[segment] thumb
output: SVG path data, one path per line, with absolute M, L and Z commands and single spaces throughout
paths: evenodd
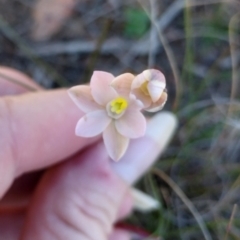
M 120 208 L 125 212 L 127 211 L 121 208 L 121 204 L 126 196 L 128 195 L 129 189 L 128 185 L 113 172 L 109 164 L 109 158 L 102 142 L 97 143 L 87 149 L 79 155 L 68 161 L 48 171 L 42 180 L 31 202 L 30 207 L 21 239 L 28 240 L 44 240 L 46 239 L 51 240 L 56 239 L 61 240 L 69 239 L 73 240 L 77 239 L 86 240 L 107 240 L 111 233 L 113 224 L 119 215 L 123 215 L 118 212 Z

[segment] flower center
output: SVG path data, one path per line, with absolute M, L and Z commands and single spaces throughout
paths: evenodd
M 119 97 L 115 99 L 110 102 L 110 109 L 112 113 L 116 114 L 120 114 L 128 107 L 128 103 L 126 99 L 122 97 Z
M 147 86 L 148 85 L 148 81 L 145 81 L 140 87 L 140 88 L 144 94 L 144 95 L 149 96 L 150 96 Z
M 114 99 L 107 104 L 106 108 L 108 116 L 114 119 L 118 119 L 122 117 L 124 115 L 125 111 L 129 105 L 128 100 L 122 97 L 118 97 Z

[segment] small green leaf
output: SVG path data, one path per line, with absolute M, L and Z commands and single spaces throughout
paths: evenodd
M 124 33 L 127 37 L 136 38 L 140 37 L 148 30 L 150 21 L 144 10 L 132 8 L 127 8 L 124 13 L 125 18 L 125 22 Z

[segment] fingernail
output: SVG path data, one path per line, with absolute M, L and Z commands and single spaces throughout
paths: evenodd
M 144 137 L 131 141 L 130 145 L 126 153 L 120 161 L 116 163 L 114 162 L 111 163 L 112 167 L 117 174 L 127 182 L 130 184 L 132 184 L 138 180 L 158 158 L 159 155 L 163 152 L 170 140 L 177 126 L 177 120 L 174 114 L 167 112 L 161 112 L 150 119 L 148 123 L 146 133 Z

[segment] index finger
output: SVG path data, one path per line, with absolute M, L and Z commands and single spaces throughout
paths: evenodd
M 64 159 L 82 149 L 97 140 L 94 138 L 79 138 L 74 135 L 74 131 L 76 123 L 83 114 L 72 102 L 67 94 L 66 90 L 44 91 L 34 93 L 30 93 L 18 96 L 4 97 L 0 99 L 0 127 L 1 131 L 0 146 L 0 174 L 1 178 L 0 183 L 0 197 L 10 185 L 15 177 L 29 171 L 43 168 L 54 164 Z

